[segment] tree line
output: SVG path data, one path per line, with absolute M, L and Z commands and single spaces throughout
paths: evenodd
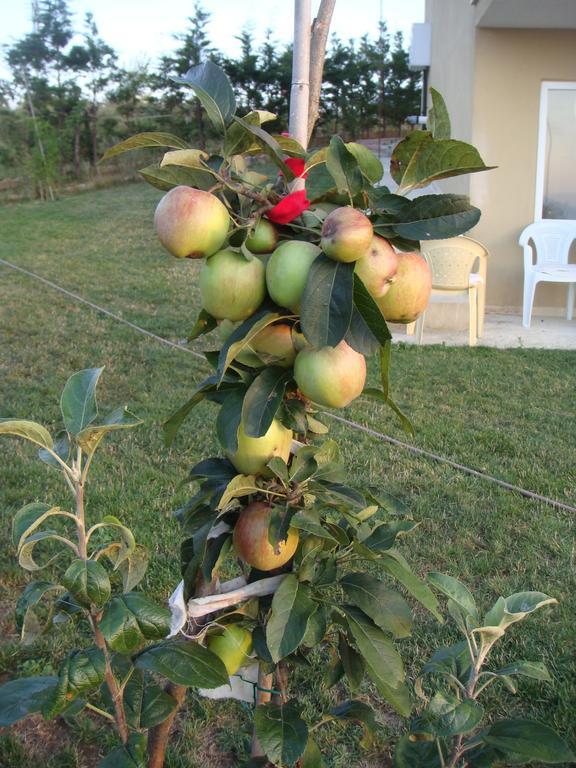
M 18 175 L 28 179 L 35 193 L 45 197 L 61 180 L 80 180 L 90 176 L 106 146 L 140 131 L 169 130 L 203 148 L 210 147 L 211 133 L 198 104 L 191 100 L 191 93 L 170 81 L 170 75 L 182 75 L 193 65 L 209 57 L 227 71 L 243 110 L 260 109 L 277 114 L 277 132 L 287 129 L 291 71 L 291 46 L 278 44 L 270 30 L 260 42 L 246 29 L 240 33 L 241 54 L 233 59 L 217 49 L 210 38 L 210 14 L 197 2 L 183 32 L 174 34 L 177 44 L 173 52 L 163 55 L 155 65 L 144 64 L 128 69 L 120 66 L 117 52 L 101 37 L 93 13 L 87 13 L 80 29 L 76 25 L 67 0 L 36 0 L 32 4 L 32 30 L 14 43 L 4 46 L 4 57 L 12 76 L 0 82 L 0 179 Z M 323 134 L 337 133 L 352 139 L 397 131 L 406 116 L 418 112 L 420 99 L 419 76 L 408 69 L 408 57 L 401 32 L 391 36 L 383 22 L 372 35 L 366 34 L 359 40 L 343 41 L 333 34 L 327 52 L 319 118 L 312 143 L 321 141 Z

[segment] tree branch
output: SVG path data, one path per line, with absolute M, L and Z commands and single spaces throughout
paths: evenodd
M 312 30 L 310 65 L 310 78 L 308 121 L 308 142 L 310 141 L 319 113 L 319 106 L 325 57 L 328 34 L 336 0 L 321 0 L 318 14 L 313 23 Z

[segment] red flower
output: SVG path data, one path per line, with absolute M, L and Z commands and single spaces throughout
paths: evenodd
M 310 202 L 306 197 L 306 190 L 299 190 L 289 194 L 270 210 L 266 214 L 267 218 L 273 222 L 279 224 L 287 224 L 299 216 L 310 207 Z
M 306 179 L 308 174 L 304 172 L 305 166 L 305 160 L 302 158 L 291 158 L 289 157 L 284 160 L 285 165 L 289 167 L 295 176 L 295 177 L 300 178 Z

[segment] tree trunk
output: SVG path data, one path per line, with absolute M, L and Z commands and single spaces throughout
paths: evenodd
M 319 107 L 326 48 L 330 25 L 336 0 L 321 0 L 318 14 L 313 23 L 312 32 L 309 81 L 310 85 L 308 115 L 307 142 L 311 139 L 319 114 Z
M 273 674 L 265 674 L 262 670 L 262 664 L 260 664 L 258 678 L 258 688 L 256 698 L 256 704 L 258 705 L 270 702 L 272 697 Z M 266 756 L 254 731 L 252 739 L 251 756 L 254 757 L 259 757 Z
M 289 134 L 306 149 L 308 139 L 308 111 L 310 67 L 310 50 L 311 30 L 310 26 L 311 10 L 311 0 L 295 0 L 294 13 L 294 37 L 292 71 L 292 78 L 289 113 Z

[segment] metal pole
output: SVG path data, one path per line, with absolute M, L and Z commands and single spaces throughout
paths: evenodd
M 294 9 L 294 34 L 292 79 L 289 118 L 289 134 L 306 148 L 308 136 L 308 109 L 309 99 L 311 24 L 311 0 L 295 0 Z

